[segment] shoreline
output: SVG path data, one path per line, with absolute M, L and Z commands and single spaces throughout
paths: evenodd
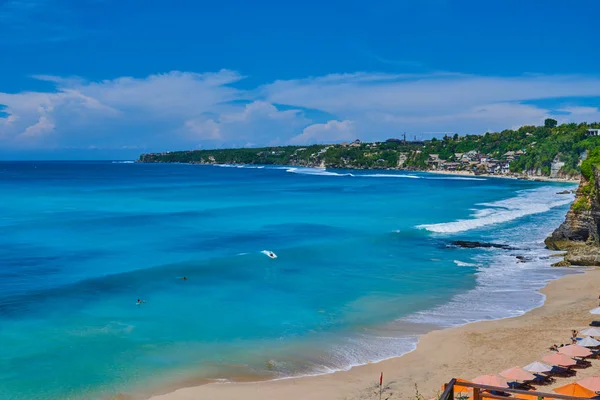
M 490 174 L 486 173 L 478 174 L 468 171 L 425 170 L 403 169 L 402 168 L 390 169 L 356 168 L 329 168 L 329 170 L 342 170 L 365 171 L 417 172 L 421 173 L 468 177 L 494 178 L 520 180 L 535 182 L 543 182 L 566 183 L 578 184 L 580 181 L 580 176 L 576 178 L 555 178 L 543 176 L 524 176 L 506 175 Z M 281 167 L 298 168 L 309 168 L 323 170 L 327 170 L 327 167 L 300 165 L 270 164 Z M 222 166 L 225 164 L 207 163 L 202 164 L 194 163 L 168 163 L 171 164 L 192 165 L 215 166 Z M 224 165 L 239 166 L 262 166 L 259 164 L 226 164 Z M 271 165 L 263 165 L 267 167 Z M 139 163 L 146 163 L 144 162 L 136 162 Z
M 442 384 L 455 377 L 471 379 L 478 375 L 498 372 L 516 365 L 522 366 L 540 359 L 550 352 L 546 349 L 553 344 L 568 343 L 571 329 L 583 330 L 592 320 L 589 310 L 597 305 L 598 287 L 600 283 L 600 270 L 587 268 L 585 272 L 565 276 L 551 281 L 539 292 L 545 295 L 544 303 L 520 316 L 486 321 L 479 321 L 456 327 L 435 330 L 420 336 L 416 349 L 408 353 L 376 363 L 369 363 L 329 374 L 243 383 L 215 383 L 178 389 L 169 393 L 153 396 L 150 400 L 186 400 L 205 398 L 229 400 L 244 398 L 250 400 L 267 399 L 357 399 L 370 398 L 380 373 L 384 372 L 384 383 L 391 395 L 388 399 L 415 398 L 415 384 L 426 398 L 434 396 Z M 587 370 L 579 370 L 577 379 L 593 373 Z M 567 380 L 558 380 L 558 384 L 564 384 Z M 551 386 L 541 389 L 547 392 Z
M 467 171 L 444 171 L 431 170 L 427 171 L 416 171 L 434 174 L 457 176 L 479 177 L 488 178 L 495 178 L 508 179 L 538 182 L 570 183 L 578 184 L 580 180 L 580 177 L 576 178 L 554 178 L 542 176 L 528 177 L 508 175 L 482 174 L 475 174 L 471 172 Z
M 421 346 L 421 340 L 435 332 L 443 332 L 488 322 L 496 322 L 516 318 L 521 318 L 536 309 L 546 305 L 546 296 L 544 295 L 542 302 L 517 317 L 504 317 L 491 320 L 485 319 L 467 323 L 454 327 L 432 327 L 433 331 L 420 333 L 414 348 L 406 353 L 381 360 L 350 366 L 346 369 L 328 372 L 298 376 L 275 378 L 242 377 L 228 382 L 219 382 L 202 380 L 195 382 L 180 382 L 169 387 L 164 387 L 149 399 L 156 400 L 183 400 L 209 395 L 217 399 L 242 398 L 255 399 L 240 391 L 242 387 L 248 390 L 253 390 L 254 385 L 267 387 L 276 393 L 272 397 L 265 397 L 262 393 L 260 398 L 271 398 L 275 399 L 283 397 L 294 399 L 304 397 L 295 397 L 301 393 L 279 393 L 279 389 L 286 392 L 287 388 L 280 388 L 278 382 L 294 382 L 294 385 L 311 386 L 322 378 L 336 376 L 334 380 L 339 381 L 338 376 L 353 375 L 359 370 L 372 366 L 384 366 L 388 363 L 393 363 L 417 351 Z M 478 175 L 465 171 L 451 172 L 447 171 L 441 172 L 437 171 L 407 171 L 411 172 L 423 172 L 431 174 L 478 177 L 486 177 L 510 179 L 523 179 L 513 176 L 497 176 L 484 174 Z M 548 281 L 535 292 L 544 294 L 547 287 L 553 282 L 566 278 L 565 276 Z M 558 182 L 576 184 L 575 180 L 553 179 L 548 178 L 545 182 Z M 334 393 L 343 393 L 347 385 L 337 381 L 341 387 Z M 336 394 L 328 393 L 322 398 L 331 398 Z M 312 398 L 320 398 L 318 393 L 314 393 Z M 193 391 L 187 398 L 186 390 Z M 364 396 L 353 397 L 359 399 Z M 358 379 L 352 378 L 352 382 Z M 180 397 L 182 391 L 184 397 Z M 234 396 L 230 397 L 231 392 Z M 430 392 L 425 394 L 429 396 Z M 453 377 L 449 377 L 446 381 Z

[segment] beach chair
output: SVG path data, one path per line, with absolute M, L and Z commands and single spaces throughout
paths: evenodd
M 576 375 L 576 371 L 573 370 L 569 368 L 565 368 L 557 366 L 554 366 L 551 371 L 550 371 L 546 374 L 552 377 L 572 377 Z
M 591 362 L 583 359 L 576 359 L 577 364 L 571 368 L 582 369 L 583 369 L 591 367 Z
M 542 386 L 551 384 L 556 381 L 555 379 L 550 376 L 541 374 L 533 374 L 535 375 L 535 379 L 532 383 L 539 386 Z

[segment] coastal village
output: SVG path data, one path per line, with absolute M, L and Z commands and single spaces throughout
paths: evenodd
M 495 158 L 491 155 L 473 150 L 465 153 L 454 153 L 452 159 L 442 159 L 439 154 L 428 154 L 428 158 L 426 162 L 429 170 L 434 171 L 460 171 L 471 172 L 474 174 L 485 174 L 508 175 L 510 172 L 510 163 L 521 156 L 526 154 L 526 150 L 508 151 L 498 158 Z M 365 145 L 370 151 L 364 155 L 369 156 L 377 155 L 377 150 L 381 145 L 378 143 L 363 143 L 358 139 L 351 143 L 342 143 L 338 146 L 345 147 L 358 148 Z M 398 156 L 398 168 L 404 167 L 405 162 L 411 154 L 410 152 L 400 152 Z M 403 144 L 419 145 L 424 146 L 431 141 L 414 141 L 410 142 L 402 141 Z M 318 158 L 328 150 L 329 146 L 311 156 L 311 158 Z M 389 139 L 385 142 L 401 142 L 397 139 Z M 558 160 L 555 170 L 559 170 L 561 166 Z M 414 154 L 420 154 L 422 150 L 415 150 Z M 377 162 L 381 163 L 386 160 L 378 158 Z M 306 148 L 299 148 L 298 152 L 306 150 Z M 351 160 L 343 160 L 350 164 Z
M 549 119 L 544 126 L 524 126 L 518 129 L 479 135 L 446 135 L 441 139 L 412 140 L 393 138 L 376 142 L 366 142 L 359 139 L 335 144 L 314 144 L 302 146 L 281 146 L 258 148 L 240 148 L 205 150 L 192 150 L 142 154 L 138 162 L 206 164 L 227 164 L 284 165 L 319 168 L 348 169 L 406 170 L 475 175 L 487 175 L 531 179 L 545 178 L 571 180 L 578 180 L 580 164 L 585 157 L 587 150 L 600 144 L 600 123 L 568 124 L 557 126 L 556 121 Z

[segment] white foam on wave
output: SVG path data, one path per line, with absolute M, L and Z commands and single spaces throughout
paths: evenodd
M 558 195 L 556 192 L 557 188 L 553 186 L 549 186 L 531 190 L 525 190 L 518 192 L 517 196 L 507 199 L 491 203 L 482 203 L 477 205 L 487 208 L 476 209 L 471 219 L 463 219 L 451 222 L 419 225 L 417 228 L 439 233 L 457 233 L 484 227 L 490 225 L 503 223 L 527 216 L 546 212 L 553 208 L 566 205 L 573 201 L 573 195 Z
M 564 218 L 564 214 L 559 212 L 549 212 L 544 215 L 536 217 L 529 223 L 507 228 L 496 229 L 492 232 L 485 232 L 480 239 L 508 245 L 519 243 L 520 250 L 501 250 L 481 251 L 470 259 L 471 263 L 455 260 L 455 265 L 472 267 L 473 275 L 466 275 L 465 280 L 474 275 L 475 284 L 473 289 L 455 296 L 444 304 L 428 309 L 412 313 L 384 326 L 365 329 L 352 335 L 337 338 L 335 342 L 315 354 L 305 353 L 314 363 L 307 374 L 303 372 L 301 376 L 319 375 L 347 369 L 356 366 L 400 356 L 415 349 L 420 335 L 433 330 L 461 325 L 477 321 L 507 318 L 517 316 L 542 305 L 545 297 L 539 291 L 549 281 L 577 271 L 565 268 L 550 268 L 552 251 L 545 249 L 543 240 Z M 474 250 L 453 250 L 471 255 Z
M 112 161 L 113 164 L 133 164 L 136 162 L 134 161 L 129 160 L 125 161 Z
M 422 179 L 420 176 L 403 174 L 383 174 L 377 173 L 379 174 L 365 174 L 355 175 L 358 177 L 364 177 L 383 178 L 399 178 L 418 179 Z
M 238 165 L 228 164 L 213 164 L 214 167 L 229 168 L 238 168 Z
M 345 173 L 345 174 L 328 171 L 323 168 L 307 168 L 293 167 L 286 169 L 286 173 L 287 172 L 298 174 L 308 175 L 327 176 L 348 176 L 353 177 L 354 175 L 350 173 Z
M 274 252 L 267 250 L 262 250 L 261 253 L 271 258 L 277 258 L 277 256 Z
M 464 262 L 459 260 L 453 260 L 453 261 L 457 266 L 464 267 L 476 267 L 479 265 L 477 264 Z
M 543 239 L 565 218 L 560 213 L 537 223 L 533 223 L 494 232 L 493 240 L 505 244 L 518 243 L 522 249 L 509 251 L 501 250 L 481 253 L 474 258 L 477 265 L 475 276 L 477 286 L 472 290 L 456 296 L 448 303 L 432 309 L 419 312 L 397 321 L 404 322 L 434 324 L 444 328 L 482 320 L 500 319 L 518 316 L 543 304 L 545 296 L 538 291 L 549 281 L 578 271 L 561 268 L 549 268 L 552 252 L 544 248 Z
M 423 179 L 436 180 L 455 180 L 474 181 L 485 181 L 488 179 L 482 178 L 469 177 L 455 176 L 448 176 L 446 177 L 426 177 Z

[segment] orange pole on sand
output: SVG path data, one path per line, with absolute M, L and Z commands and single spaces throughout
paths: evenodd
M 380 400 L 381 400 L 382 394 L 382 388 L 383 376 L 383 372 L 381 372 L 379 382 L 379 394 Z

